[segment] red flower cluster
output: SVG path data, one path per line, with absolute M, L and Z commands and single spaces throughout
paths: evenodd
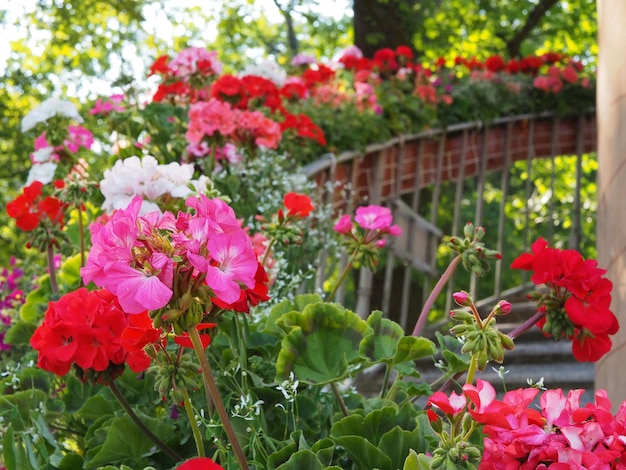
M 58 301 L 50 302 L 42 324 L 36 330 L 30 341 L 31 346 L 39 352 L 38 366 L 61 376 L 67 374 L 74 363 L 84 371 L 104 372 L 111 366 L 127 364 L 138 373 L 149 365 L 139 354 L 129 353 L 122 347 L 121 336 L 127 323 L 128 315 L 122 311 L 116 297 L 105 289 L 89 291 L 85 288 L 80 288 L 61 297 Z
M 35 181 L 23 189 L 23 192 L 6 206 L 7 212 L 10 217 L 16 219 L 16 225 L 22 230 L 27 231 L 31 231 L 37 228 L 44 219 L 46 219 L 53 223 L 62 226 L 64 217 L 65 205 L 59 200 L 51 196 L 43 197 L 42 192 L 43 185 L 40 181 Z
M 483 456 L 478 470 L 502 470 L 517 469 L 521 470 L 548 469 L 554 470 L 583 469 L 626 469 L 626 444 L 623 440 L 626 430 L 626 403 L 622 404 L 615 416 L 611 412 L 611 403 L 604 390 L 596 391 L 595 403 L 580 407 L 580 399 L 585 390 L 571 390 L 566 397 L 560 389 L 545 391 L 539 399 L 539 410 L 532 403 L 539 391 L 533 388 L 507 392 L 501 401 L 496 399 L 496 392 L 488 382 L 477 380 L 477 385 L 464 385 L 463 390 L 465 398 L 469 400 L 469 412 L 474 420 L 483 426 L 485 436 Z
M 573 340 L 573 353 L 576 360 L 595 362 L 610 350 L 612 344 L 609 335 L 615 334 L 619 328 L 617 319 L 610 309 L 612 282 L 602 276 L 607 272 L 597 267 L 596 260 L 584 260 L 581 254 L 574 250 L 562 250 L 550 247 L 545 239 L 539 238 L 531 247 L 533 253 L 524 253 L 513 261 L 512 268 L 533 271 L 531 279 L 534 284 L 545 284 L 551 291 L 547 294 L 535 294 L 531 297 L 538 301 L 538 308 L 547 314 L 538 324 L 544 332 L 558 339 L 565 336 Z

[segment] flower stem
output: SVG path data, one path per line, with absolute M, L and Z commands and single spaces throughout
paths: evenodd
M 544 311 L 538 311 L 532 316 L 507 335 L 513 339 L 515 339 L 528 330 L 533 326 L 543 317 L 548 313 Z
M 222 400 L 216 383 L 213 377 L 211 368 L 203 348 L 199 334 L 196 327 L 188 328 L 188 333 L 192 342 L 194 350 L 199 360 L 201 366 L 204 385 L 210 394 L 224 428 L 240 466 L 242 470 L 250 470 L 242 449 L 237 438 Z
M 272 238 L 266 248 L 264 252 L 263 257 L 261 261 L 261 265 L 265 268 L 265 264 L 268 258 L 276 239 Z
M 47 248 L 47 260 L 50 279 L 50 284 L 52 292 L 55 296 L 59 294 L 59 291 L 56 276 L 56 271 L 54 263 L 54 246 L 50 243 L 48 243 Z
M 340 407 L 343 414 L 346 418 L 349 415 L 347 407 L 340 392 L 336 383 L 337 382 L 331 382 L 330 384 L 333 391 Z
M 79 203 L 77 207 L 78 215 L 79 242 L 80 246 L 79 252 L 80 252 L 81 267 L 85 267 L 85 254 L 84 231 L 84 227 L 83 214 L 82 205 Z M 82 276 L 81 278 L 81 285 L 82 283 Z
M 188 416 L 189 421 L 199 457 L 205 457 L 205 454 L 202 436 L 200 430 L 196 421 L 194 412 L 190 401 L 188 392 L 186 388 L 182 388 L 183 396 L 183 401 L 185 410 Z
M 331 302 L 333 299 L 337 291 L 341 285 L 352 268 L 355 259 L 359 251 L 359 247 L 357 246 L 354 251 L 351 255 L 348 261 L 335 286 L 334 286 L 327 299 L 327 302 Z
M 428 315 L 437 297 L 443 289 L 443 288 L 454 272 L 461 261 L 462 257 L 459 253 L 451 262 L 434 287 L 424 305 L 419 315 L 412 334 L 414 336 L 419 336 L 427 320 Z
M 388 383 L 390 378 L 391 368 L 388 363 L 385 366 L 385 373 L 381 390 L 380 397 L 381 399 L 384 398 L 386 390 L 387 390 Z
M 116 382 L 110 382 L 109 388 L 127 414 L 142 432 L 148 437 L 167 455 L 176 462 L 184 460 L 182 457 L 154 434 L 147 427 L 139 418 L 135 413 L 115 383 Z
M 478 364 L 478 362 L 477 358 L 473 355 L 472 354 L 470 361 L 470 363 L 465 383 L 468 384 L 472 384 L 474 380 L 475 375 Z

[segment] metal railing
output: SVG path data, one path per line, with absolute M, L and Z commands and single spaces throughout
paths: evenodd
M 587 175 L 583 175 L 583 156 L 596 150 L 597 133 L 594 112 L 574 117 L 560 118 L 548 113 L 501 118 L 489 123 L 473 122 L 453 125 L 443 129 L 431 129 L 412 135 L 401 136 L 384 143 L 368 146 L 363 152 L 345 152 L 337 156 L 328 153 L 302 170 L 321 187 L 333 187 L 325 197 L 332 202 L 337 213 L 351 212 L 361 204 L 383 204 L 393 209 L 395 222 L 403 228 L 404 235 L 390 244 L 384 272 L 375 276 L 366 269 L 361 269 L 356 286 L 355 311 L 365 317 L 374 306 L 393 316 L 407 330 L 422 305 L 415 306 L 416 290 L 422 290 L 422 300 L 430 289 L 432 280 L 438 278 L 437 249 L 443 234 L 460 234 L 464 223 L 470 221 L 494 234 L 492 247 L 504 253 L 513 238 L 527 250 L 539 230 L 550 242 L 554 240 L 559 217 L 556 206 L 562 203 L 555 197 L 555 185 L 558 179 L 556 158 L 563 155 L 574 155 L 574 181 L 567 223 L 568 239 L 570 248 L 578 248 L 582 237 L 581 210 L 581 189 Z M 479 304 L 486 305 L 524 290 L 527 280 L 523 279 L 514 286 L 505 286 L 502 281 L 506 277 L 507 263 L 498 262 L 489 280 L 482 284 L 479 278 L 471 277 L 469 291 L 480 299 Z M 541 177 L 549 195 L 547 202 L 548 218 L 541 230 L 533 220 L 532 197 L 537 176 Z M 523 201 L 523 228 L 513 233 L 505 211 L 512 195 Z M 511 185 L 512 169 L 518 169 L 525 168 L 526 175 L 523 187 Z M 549 163 L 549 174 L 533 175 L 535 163 L 539 158 Z M 500 195 L 497 212 L 488 200 L 495 187 Z

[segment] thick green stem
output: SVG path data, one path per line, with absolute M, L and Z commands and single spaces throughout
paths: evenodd
M 142 432 L 149 438 L 167 455 L 176 462 L 180 462 L 185 459 L 181 456 L 173 450 L 164 442 L 151 432 L 135 413 L 119 389 L 114 382 L 110 382 L 109 388 L 127 414 Z
M 334 393 L 340 407 L 343 414 L 343 415 L 347 417 L 349 415 L 347 407 L 340 392 L 336 383 L 337 382 L 331 382 L 331 387 Z
M 199 457 L 205 457 L 205 454 L 202 436 L 200 430 L 196 421 L 194 411 L 191 404 L 189 397 L 188 391 L 184 388 L 182 389 L 183 395 L 183 401 L 185 410 L 188 416 L 189 421 Z
M 470 363 L 465 383 L 468 384 L 472 384 L 474 381 L 474 379 L 478 364 L 478 362 L 477 358 L 473 355 L 472 354 L 470 361 Z
M 463 258 L 458 254 L 451 262 L 434 287 L 424 305 L 419 315 L 412 334 L 414 336 L 419 336 L 427 320 L 428 315 L 436 299 L 449 279 L 452 275 Z
M 240 466 L 242 470 L 250 470 L 242 449 L 237 438 L 222 400 L 209 363 L 203 348 L 199 334 L 196 327 L 188 328 L 188 333 L 192 342 L 194 350 L 199 360 L 201 366 L 204 385 L 210 394 L 223 426 Z
M 50 279 L 50 284 L 52 292 L 55 296 L 59 294 L 59 291 L 56 276 L 56 272 L 54 260 L 54 247 L 50 242 L 47 246 L 47 260 Z

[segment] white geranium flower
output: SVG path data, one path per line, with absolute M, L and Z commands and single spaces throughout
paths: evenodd
M 53 181 L 54 176 L 57 166 L 57 164 L 53 162 L 48 162 L 44 163 L 37 163 L 32 166 L 29 172 L 27 180 L 24 186 L 28 186 L 35 181 L 39 181 L 44 184 L 47 184 Z
M 51 156 L 54 151 L 54 147 L 45 147 L 35 151 L 31 155 L 31 159 L 33 163 L 46 163 L 50 161 Z
M 21 131 L 26 132 L 34 127 L 39 123 L 44 122 L 56 115 L 64 116 L 75 120 L 79 122 L 84 122 L 78 111 L 72 102 L 53 97 L 44 101 L 37 107 L 32 110 L 22 119 L 21 126 Z
M 287 79 L 287 73 L 277 62 L 270 60 L 266 60 L 256 65 L 253 64 L 249 65 L 241 72 L 240 76 L 251 75 L 259 76 L 270 80 L 279 87 L 282 87 L 285 83 Z

